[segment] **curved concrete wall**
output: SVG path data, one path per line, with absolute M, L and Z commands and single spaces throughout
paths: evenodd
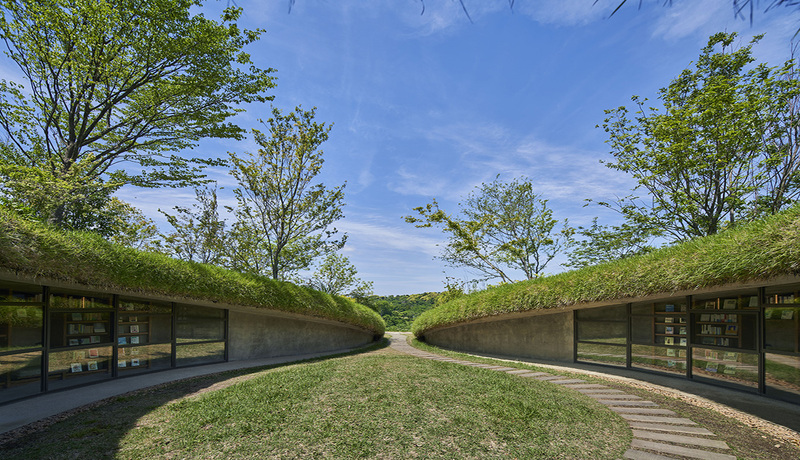
M 566 362 L 572 362 L 574 358 L 574 323 L 572 310 L 503 320 L 481 321 L 428 331 L 424 335 L 424 341 L 432 345 L 465 352 L 469 352 Z
M 373 341 L 372 333 L 353 327 L 338 323 L 299 319 L 231 310 L 229 314 L 229 332 L 228 357 L 230 361 L 258 358 L 274 357 L 340 350 L 365 345 Z

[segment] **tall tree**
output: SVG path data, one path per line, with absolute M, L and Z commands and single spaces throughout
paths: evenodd
M 128 183 L 148 187 L 192 184 L 198 179 L 203 165 L 218 163 L 207 159 L 186 159 L 171 152 L 192 147 L 204 137 L 241 138 L 244 131 L 227 120 L 239 111 L 238 104 L 272 99 L 264 93 L 273 86 L 272 69 L 256 68 L 242 48 L 258 39 L 260 32 L 238 28 L 237 22 L 242 10 L 228 7 L 218 23 L 192 11 L 203 3 L 199 0 L 4 0 L 0 1 L 0 35 L 6 46 L 6 53 L 21 71 L 22 82 L 0 80 L 0 126 L 7 143 L 0 162 L 49 178 L 50 182 L 70 183 L 74 190 L 66 190 L 59 203 L 37 209 L 40 217 L 62 225 L 68 218 L 70 207 L 83 200 L 80 190 L 105 183 L 117 188 Z M 5 197 L 25 192 L 12 184 Z M 126 170 L 119 166 L 126 163 L 131 167 Z
M 337 230 L 331 225 L 343 216 L 342 211 L 345 184 L 329 189 L 323 184 L 313 182 L 324 164 L 323 151 L 318 148 L 327 139 L 331 127 L 314 121 L 316 109 L 305 111 L 299 107 L 284 116 L 278 108 L 273 108 L 271 118 L 261 122 L 269 132 L 264 133 L 257 129 L 252 130 L 255 141 L 261 146 L 256 153 L 245 153 L 242 157 L 230 152 L 231 174 L 239 183 L 234 190 L 238 203 L 235 212 L 237 219 L 233 229 L 235 260 L 231 261 L 232 267 L 241 271 L 265 274 L 275 279 L 288 279 L 299 270 L 309 267 L 314 259 L 322 254 L 341 248 L 345 243 L 346 235 L 336 239 Z
M 575 239 L 571 245 L 572 249 L 569 254 L 569 261 L 563 265 L 575 268 L 580 268 L 649 252 L 653 249 L 649 244 L 653 236 L 653 230 L 643 225 L 636 225 L 626 222 L 618 226 L 607 226 L 598 224 L 598 219 L 594 218 L 591 226 L 587 227 L 578 226 L 575 233 L 583 239 Z
M 372 282 L 366 282 L 357 277 L 358 273 L 356 268 L 347 257 L 336 253 L 329 253 L 322 261 L 307 283 L 311 288 L 334 295 L 346 295 L 357 298 L 365 298 L 372 295 Z
M 776 212 L 795 200 L 799 192 L 797 152 L 793 133 L 799 120 L 796 113 L 796 100 L 800 90 L 800 81 L 789 77 L 792 61 L 777 69 L 761 64 L 754 66 L 751 48 L 761 37 L 755 37 L 748 46 L 737 49 L 732 46 L 737 34 L 718 33 L 712 36 L 693 68 L 685 70 L 658 94 L 665 108 L 662 113 L 634 95 L 633 100 L 638 108 L 632 120 L 625 106 L 606 111 L 607 117 L 603 123 L 614 160 L 606 163 L 608 167 L 629 173 L 638 181 L 637 188 L 648 192 L 644 199 L 628 197 L 608 206 L 620 211 L 628 220 L 655 229 L 675 242 L 711 234 L 757 215 Z M 780 191 L 775 188 L 776 182 L 785 185 Z M 776 165 L 785 165 L 779 172 Z
M 521 270 L 528 280 L 541 274 L 549 263 L 565 246 L 572 233 L 565 220 L 561 231 L 554 230 L 558 223 L 547 206 L 547 201 L 540 198 L 534 193 L 532 185 L 527 179 L 516 179 L 510 182 L 503 182 L 496 178 L 493 182 L 483 184 L 470 194 L 460 206 L 461 217 L 450 215 L 440 208 L 436 200 L 426 206 L 414 208 L 418 215 L 405 216 L 406 222 L 413 223 L 418 227 L 439 227 L 449 236 L 449 240 L 440 258 L 452 266 L 471 268 L 482 276 L 481 280 L 500 279 L 504 282 L 513 282 L 513 275 L 510 270 Z
M 178 206 L 174 206 L 175 214 L 171 214 L 159 209 L 173 228 L 172 232 L 163 235 L 162 249 L 168 254 L 178 259 L 203 263 L 221 265 L 227 260 L 225 221 L 220 218 L 216 188 L 204 188 L 195 188 L 196 201 L 191 208 Z

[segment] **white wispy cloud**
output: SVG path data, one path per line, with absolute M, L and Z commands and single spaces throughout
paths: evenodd
M 437 127 L 428 131 L 426 135 L 431 142 L 440 141 L 453 146 L 454 154 L 448 164 L 432 164 L 418 161 L 405 163 L 399 170 L 391 187 L 395 192 L 407 195 L 418 195 L 456 201 L 482 183 L 493 180 L 498 174 L 503 181 L 519 177 L 529 177 L 534 183 L 535 190 L 545 198 L 553 200 L 582 200 L 586 198 L 607 198 L 626 194 L 634 184 L 630 178 L 601 164 L 600 159 L 609 159 L 605 151 L 590 151 L 569 145 L 557 145 L 532 136 L 518 137 L 502 126 L 487 123 L 461 124 Z
M 540 0 L 535 2 L 517 2 L 514 7 L 515 11 L 526 15 L 541 23 L 568 26 L 582 25 L 608 17 L 621 0 L 601 0 L 596 3 L 585 0 Z
M 437 247 L 442 238 L 427 236 L 425 230 L 412 228 L 412 224 L 405 224 L 394 226 L 374 222 L 360 221 L 355 218 L 349 218 L 336 223 L 336 228 L 348 234 L 348 244 L 352 250 L 365 251 L 371 251 L 377 249 L 384 251 L 397 250 L 424 254 L 431 257 L 438 255 L 439 251 Z

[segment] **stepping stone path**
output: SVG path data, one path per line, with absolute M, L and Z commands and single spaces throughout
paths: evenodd
M 725 442 L 716 439 L 713 433 L 689 419 L 680 417 L 673 411 L 661 408 L 655 403 L 607 386 L 543 372 L 539 372 L 496 365 L 481 364 L 463 360 L 447 358 L 417 349 L 409 345 L 406 340 L 407 334 L 391 333 L 391 348 L 421 358 L 453 363 L 503 372 L 523 378 L 528 378 L 545 381 L 575 390 L 607 406 L 628 422 L 633 434 L 633 439 L 629 450 L 625 451 L 624 458 L 636 460 L 654 460 L 678 458 L 693 458 L 713 460 L 736 460 L 734 455 L 718 452 L 730 449 Z

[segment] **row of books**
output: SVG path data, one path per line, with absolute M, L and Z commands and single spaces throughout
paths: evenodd
M 700 314 L 700 322 L 715 322 L 730 323 L 734 323 L 738 321 L 738 314 Z
M 100 323 L 88 324 L 68 324 L 68 335 L 82 334 L 103 333 L 107 332 L 105 323 L 99 322 Z

